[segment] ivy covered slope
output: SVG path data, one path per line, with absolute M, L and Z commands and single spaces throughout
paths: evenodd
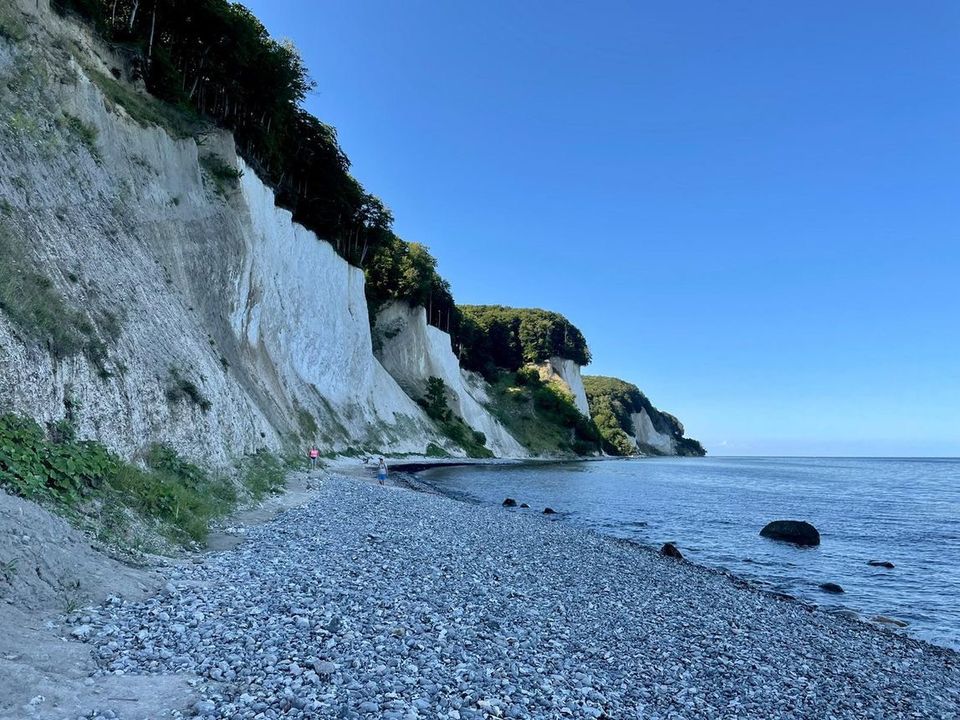
M 698 441 L 684 436 L 684 426 L 675 416 L 657 409 L 636 386 L 616 378 L 600 376 L 584 376 L 583 380 L 593 420 L 601 436 L 605 451 L 610 454 L 627 456 L 636 454 L 659 455 L 702 456 L 707 453 Z

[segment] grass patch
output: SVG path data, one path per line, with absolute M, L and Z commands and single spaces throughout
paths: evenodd
M 73 308 L 54 286 L 53 282 L 37 270 L 37 263 L 31 261 L 23 247 L 23 243 L 15 239 L 10 228 L 0 222 L 0 309 L 25 339 L 46 348 L 55 358 L 60 359 L 83 353 L 103 376 L 109 376 L 106 366 L 107 345 L 99 339 L 96 328 L 85 314 Z
M 535 454 L 542 455 L 572 454 L 577 455 L 588 455 L 596 452 L 599 446 L 599 436 L 594 425 L 578 411 L 569 395 L 552 383 L 542 381 L 535 369 L 523 368 L 516 372 L 501 372 L 491 384 L 491 402 L 488 408 L 492 413 L 522 445 Z
M 99 135 L 98 129 L 87 123 L 78 117 L 65 113 L 62 118 L 58 119 L 58 123 L 67 131 L 71 138 L 83 145 L 98 164 L 102 163 L 102 156 L 97 142 Z
M 225 162 L 221 157 L 211 154 L 200 157 L 200 164 L 207 176 L 212 182 L 216 191 L 221 197 L 225 197 L 236 188 L 244 172 L 236 169 Z
M 170 367 L 165 395 L 170 404 L 177 404 L 181 402 L 189 402 L 198 407 L 204 412 L 208 412 L 212 407 L 212 403 L 202 392 L 195 382 L 184 376 L 179 369 Z
M 447 458 L 451 457 L 449 453 L 441 447 L 434 443 L 429 443 L 426 448 L 425 455 L 430 458 Z
M 127 84 L 88 66 L 84 66 L 84 70 L 106 98 L 108 106 L 113 109 L 119 106 L 136 122 L 145 127 L 158 126 L 164 129 L 174 137 L 183 139 L 194 136 L 206 126 L 196 113 L 188 108 L 171 105 L 139 92 Z
M 289 464 L 268 451 L 261 450 L 254 455 L 250 456 L 244 460 L 241 470 L 241 477 L 243 485 L 249 493 L 253 500 L 258 501 L 268 494 L 276 493 L 282 491 L 285 486 L 285 476 Z
M 300 427 L 302 437 L 308 440 L 316 438 L 319 432 L 319 427 L 313 415 L 305 409 L 297 405 L 297 417 Z
M 17 43 L 25 41 L 28 36 L 27 28 L 21 12 L 14 8 L 10 7 L 0 7 L 0 37 Z
M 7 414 L 0 417 L 0 483 L 17 494 L 42 503 L 71 518 L 89 517 L 93 513 L 101 517 L 102 530 L 108 530 L 122 523 L 125 511 L 129 511 L 158 526 L 164 534 L 179 543 L 201 542 L 206 538 L 210 522 L 231 512 L 237 504 L 237 493 L 230 482 L 180 458 L 172 449 L 162 445 L 152 445 L 146 454 L 144 468 L 126 462 L 97 442 L 70 439 L 54 440 L 33 420 Z M 260 469 L 253 472 L 260 482 L 275 483 L 274 466 L 260 459 Z

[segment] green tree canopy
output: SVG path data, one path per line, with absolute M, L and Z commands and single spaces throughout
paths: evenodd
M 52 0 L 55 10 L 74 13 L 90 21 L 104 38 L 130 51 L 135 75 L 143 78 L 149 91 L 159 99 L 188 109 L 234 133 L 239 153 L 275 191 L 277 204 L 290 210 L 297 221 L 332 243 L 343 258 L 366 270 L 371 306 L 393 298 L 432 307 L 430 322 L 452 328 L 455 322 L 453 302 L 448 285 L 437 273 L 435 261 L 423 246 L 407 243 L 392 233 L 393 216 L 382 201 L 368 192 L 350 173 L 350 161 L 339 145 L 336 130 L 302 109 L 302 103 L 315 86 L 295 46 L 272 39 L 263 24 L 243 5 L 225 0 Z
M 580 330 L 559 313 L 538 309 L 522 309 L 493 305 L 459 306 L 461 316 L 457 336 L 461 351 L 462 365 L 489 374 L 498 368 L 513 372 L 527 363 L 541 363 L 554 356 L 570 359 L 581 365 L 588 365 L 591 359 L 590 351 Z

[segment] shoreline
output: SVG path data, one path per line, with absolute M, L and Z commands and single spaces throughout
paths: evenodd
M 319 481 L 314 499 L 246 532 L 249 541 L 230 551 L 207 556 L 202 564 L 174 569 L 163 596 L 99 610 L 92 642 L 101 657 L 101 672 L 165 674 L 192 671 L 204 678 L 195 712 L 211 717 L 251 717 L 270 708 L 293 717 L 434 717 L 467 718 L 656 717 L 911 717 L 948 717 L 960 707 L 960 654 L 861 622 L 782 600 L 716 570 L 659 556 L 650 548 L 543 518 L 332 474 Z M 223 627 L 246 628 L 234 639 Z
M 155 595 L 113 599 L 76 617 L 58 632 L 74 641 L 63 646 L 69 658 L 91 653 L 92 680 L 72 679 L 87 689 L 85 712 L 110 709 L 117 718 L 170 717 L 185 709 L 187 717 L 255 718 L 272 709 L 281 717 L 414 718 L 622 718 L 783 717 L 833 716 L 843 718 L 953 717 L 960 708 L 960 653 L 774 594 L 726 571 L 661 557 L 654 547 L 528 513 L 469 503 L 437 492 L 414 475 L 398 473 L 382 488 L 358 465 L 353 473 L 319 471 L 294 482 L 291 491 L 235 518 L 222 531 L 235 539 L 162 569 L 164 586 Z M 15 717 L 96 717 L 89 713 L 47 714 L 60 688 L 46 684 L 46 701 Z M 76 627 L 88 644 L 77 643 Z
M 727 579 L 736 586 L 762 593 L 776 600 L 795 603 L 804 608 L 839 617 L 876 629 L 894 633 L 937 649 L 946 650 L 960 655 L 960 646 L 948 639 L 938 642 L 915 632 L 913 623 L 907 621 L 895 610 L 845 603 L 823 602 L 815 592 L 809 592 L 816 585 L 809 585 L 803 588 L 786 587 L 768 574 L 757 573 L 744 575 L 722 564 L 712 565 L 702 559 L 687 557 L 685 552 L 682 562 Z M 579 529 L 608 540 L 634 546 L 644 551 L 659 555 L 664 542 L 647 536 L 623 535 L 610 530 L 610 525 L 597 525 L 584 518 L 576 517 L 577 513 L 547 501 L 554 508 L 553 521 L 574 523 Z M 470 495 L 469 491 L 431 482 L 428 467 L 421 478 L 418 471 L 416 480 L 419 490 L 438 494 L 457 502 L 488 507 L 501 507 L 500 502 L 486 496 L 482 498 Z M 536 508 L 503 508 L 512 512 L 536 516 L 540 514 Z M 513 488 L 518 494 L 507 492 L 519 502 L 524 499 L 521 489 Z M 687 543 L 697 545 L 697 536 L 686 537 Z M 683 548 L 682 540 L 678 543 L 673 540 L 669 542 Z M 668 528 L 665 537 L 674 537 Z M 541 496 L 541 507 L 544 500 Z

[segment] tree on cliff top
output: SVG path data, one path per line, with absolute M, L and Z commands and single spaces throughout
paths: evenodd
M 136 73 L 155 97 L 196 113 L 233 132 L 241 156 L 275 189 L 277 204 L 292 211 L 295 220 L 331 242 L 343 258 L 366 270 L 371 307 L 394 298 L 431 308 L 429 322 L 452 329 L 456 326 L 455 310 L 448 284 L 436 273 L 436 263 L 424 246 L 405 242 L 392 231 L 393 216 L 381 200 L 368 192 L 350 173 L 350 161 L 338 143 L 336 130 L 302 109 L 302 103 L 315 86 L 294 44 L 273 40 L 263 25 L 246 7 L 226 0 L 51 0 L 59 12 L 71 11 L 90 21 L 104 38 L 134 52 Z
M 537 309 L 522 309 L 491 305 L 487 306 L 459 306 L 462 317 L 457 339 L 461 347 L 461 358 L 463 366 L 490 375 L 496 368 L 515 371 L 527 363 L 541 363 L 556 356 L 572 360 L 580 365 L 588 365 L 591 359 L 590 351 L 580 330 L 559 313 Z

